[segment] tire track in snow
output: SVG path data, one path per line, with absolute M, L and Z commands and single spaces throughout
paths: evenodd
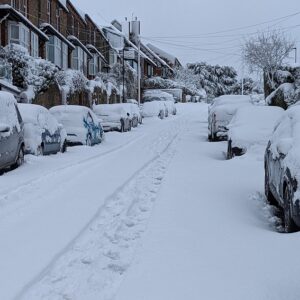
M 147 225 L 148 220 L 168 166 L 176 151 L 175 145 L 181 130 L 180 129 L 163 150 L 156 155 L 151 161 L 147 163 L 115 193 L 107 199 L 105 204 L 96 215 L 91 222 L 70 245 L 59 254 L 42 273 L 29 284 L 16 298 L 24 300 L 73 300 L 77 299 L 94 300 L 111 299 L 121 282 L 124 275 L 129 267 L 134 256 L 136 246 Z M 170 141 L 170 133 L 166 133 L 151 146 L 154 148 L 168 137 Z M 181 129 L 185 126 L 180 125 Z

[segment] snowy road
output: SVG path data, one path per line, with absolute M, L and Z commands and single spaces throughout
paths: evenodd
M 114 133 L 108 134 L 105 144 L 92 148 L 73 148 L 67 154 L 42 158 L 29 157 L 25 166 L 0 178 L 0 299 L 51 300 L 146 300 L 253 299 L 300 299 L 300 290 L 297 276 L 300 272 L 299 253 L 300 245 L 299 234 L 285 235 L 276 232 L 270 209 L 264 204 L 263 189 L 263 148 L 252 149 L 246 156 L 229 161 L 224 160 L 225 143 L 207 143 L 207 107 L 204 103 L 179 106 L 179 116 L 162 121 L 147 120 L 143 128 L 124 135 Z

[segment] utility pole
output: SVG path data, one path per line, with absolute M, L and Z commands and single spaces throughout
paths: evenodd
M 141 46 L 140 35 L 138 35 L 138 103 L 140 107 L 141 101 L 141 55 L 140 50 L 141 52 Z
M 242 95 L 244 95 L 244 56 L 242 56 Z

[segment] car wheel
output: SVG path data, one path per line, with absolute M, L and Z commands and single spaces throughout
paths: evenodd
M 270 185 L 269 178 L 269 174 L 267 165 L 265 165 L 265 180 L 264 185 L 265 191 L 265 195 L 268 203 L 273 206 L 277 206 L 277 203 L 271 191 L 270 192 L 270 188 L 269 183 Z
M 65 153 L 67 150 L 67 141 L 65 140 L 61 148 L 61 153 Z
M 284 230 L 285 233 L 291 233 L 297 231 L 297 227 L 292 217 L 292 211 L 291 207 L 292 203 L 292 194 L 290 191 L 290 189 L 288 185 L 285 189 L 284 194 L 284 206 L 283 210 Z
M 17 159 L 15 165 L 14 164 L 13 168 L 17 168 L 21 166 L 24 162 L 24 150 L 22 146 L 19 151 Z
M 232 149 L 232 144 L 230 139 L 228 142 L 227 157 L 228 160 L 233 158 L 234 156 Z
M 88 146 L 92 146 L 92 142 L 91 137 L 90 135 L 87 136 L 86 145 Z
M 39 156 L 43 156 L 44 154 L 44 147 L 45 146 L 41 145 L 39 147 L 38 145 L 37 152 L 38 157 Z

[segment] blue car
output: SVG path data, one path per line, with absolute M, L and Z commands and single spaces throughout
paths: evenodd
M 60 105 L 62 106 L 57 106 L 50 109 L 50 113 L 59 121 L 65 129 L 67 134 L 67 144 L 71 146 L 78 145 L 83 145 L 92 146 L 98 144 L 102 142 L 104 138 L 104 132 L 100 121 L 93 111 L 87 107 L 74 105 Z

